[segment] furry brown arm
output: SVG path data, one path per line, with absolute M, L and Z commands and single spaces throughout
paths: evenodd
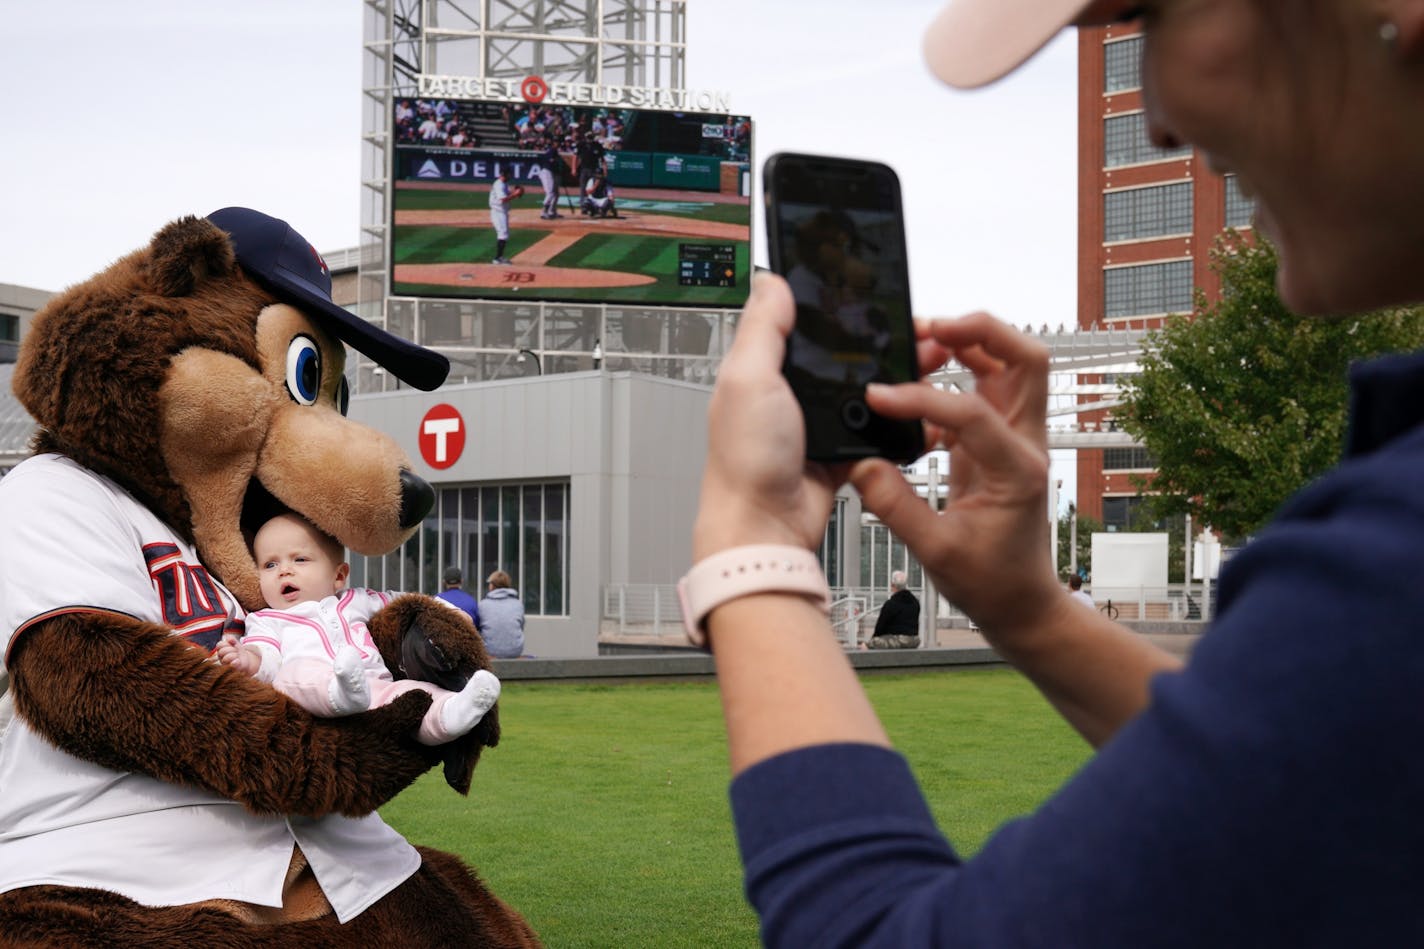
M 172 783 L 205 789 L 240 803 L 253 812 L 317 817 L 330 813 L 363 816 L 387 801 L 442 757 L 442 751 L 421 746 L 413 738 L 431 699 L 422 692 L 411 692 L 386 707 L 341 719 L 317 719 L 281 694 L 239 672 L 217 665 L 162 626 L 107 612 L 83 612 L 49 618 L 21 634 L 9 659 L 16 709 L 32 728 L 66 752 L 112 769 L 138 772 Z
M 427 660 L 442 668 L 454 680 L 443 683 L 447 688 L 457 688 L 477 670 L 491 668 L 490 660 L 481 638 L 466 614 L 430 597 L 418 594 L 408 594 L 396 598 L 369 621 L 368 628 L 395 679 L 414 678 L 434 681 L 435 677 L 407 668 L 409 651 L 402 648 L 410 637 L 425 640 L 420 651 Z M 450 786 L 461 794 L 468 794 L 472 773 L 484 748 L 497 746 L 500 736 L 499 711 L 497 703 L 471 731 L 442 747 L 445 779 Z

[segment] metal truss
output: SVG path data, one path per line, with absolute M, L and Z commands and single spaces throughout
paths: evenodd
M 1050 382 L 1048 417 L 1048 442 L 1050 448 L 1085 449 L 1134 446 L 1138 442 L 1112 423 L 1079 422 L 1075 417 L 1081 414 L 1111 409 L 1121 405 L 1121 390 L 1117 384 L 1085 384 L 1078 380 L 1081 373 L 1127 375 L 1135 372 L 1147 332 L 1139 329 L 1105 328 L 1098 327 L 1080 330 L 1050 329 L 1045 325 L 1039 330 L 1025 325 L 1023 333 L 1036 336 L 1050 351 Z M 930 380 L 946 388 L 966 390 L 972 389 L 972 374 L 955 363 L 933 375 Z

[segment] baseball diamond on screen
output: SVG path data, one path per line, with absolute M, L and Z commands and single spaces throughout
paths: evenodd
M 390 293 L 396 296 L 738 308 L 746 301 L 752 268 L 750 188 L 752 124 L 747 116 L 543 105 L 482 100 L 403 97 L 395 99 Z

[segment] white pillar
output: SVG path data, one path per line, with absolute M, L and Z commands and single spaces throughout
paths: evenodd
M 922 585 L 921 594 L 923 631 L 921 637 L 920 648 L 925 649 L 937 646 L 938 607 L 938 593 L 921 562 L 921 573 Z M 932 454 L 928 457 L 927 500 L 932 513 L 937 515 L 939 508 L 940 482 L 939 459 L 936 455 Z
M 1050 499 L 1050 513 L 1051 554 L 1055 576 L 1059 574 L 1059 547 L 1058 524 L 1059 495 L 1062 488 L 1062 480 L 1058 479 L 1051 482 Z

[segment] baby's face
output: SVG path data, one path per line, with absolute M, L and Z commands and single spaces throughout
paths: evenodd
M 253 546 L 263 598 L 269 607 L 279 609 L 303 602 L 320 600 L 335 594 L 345 574 L 345 564 L 334 558 L 325 539 L 303 520 L 294 516 L 284 515 L 271 520 L 258 531 Z

